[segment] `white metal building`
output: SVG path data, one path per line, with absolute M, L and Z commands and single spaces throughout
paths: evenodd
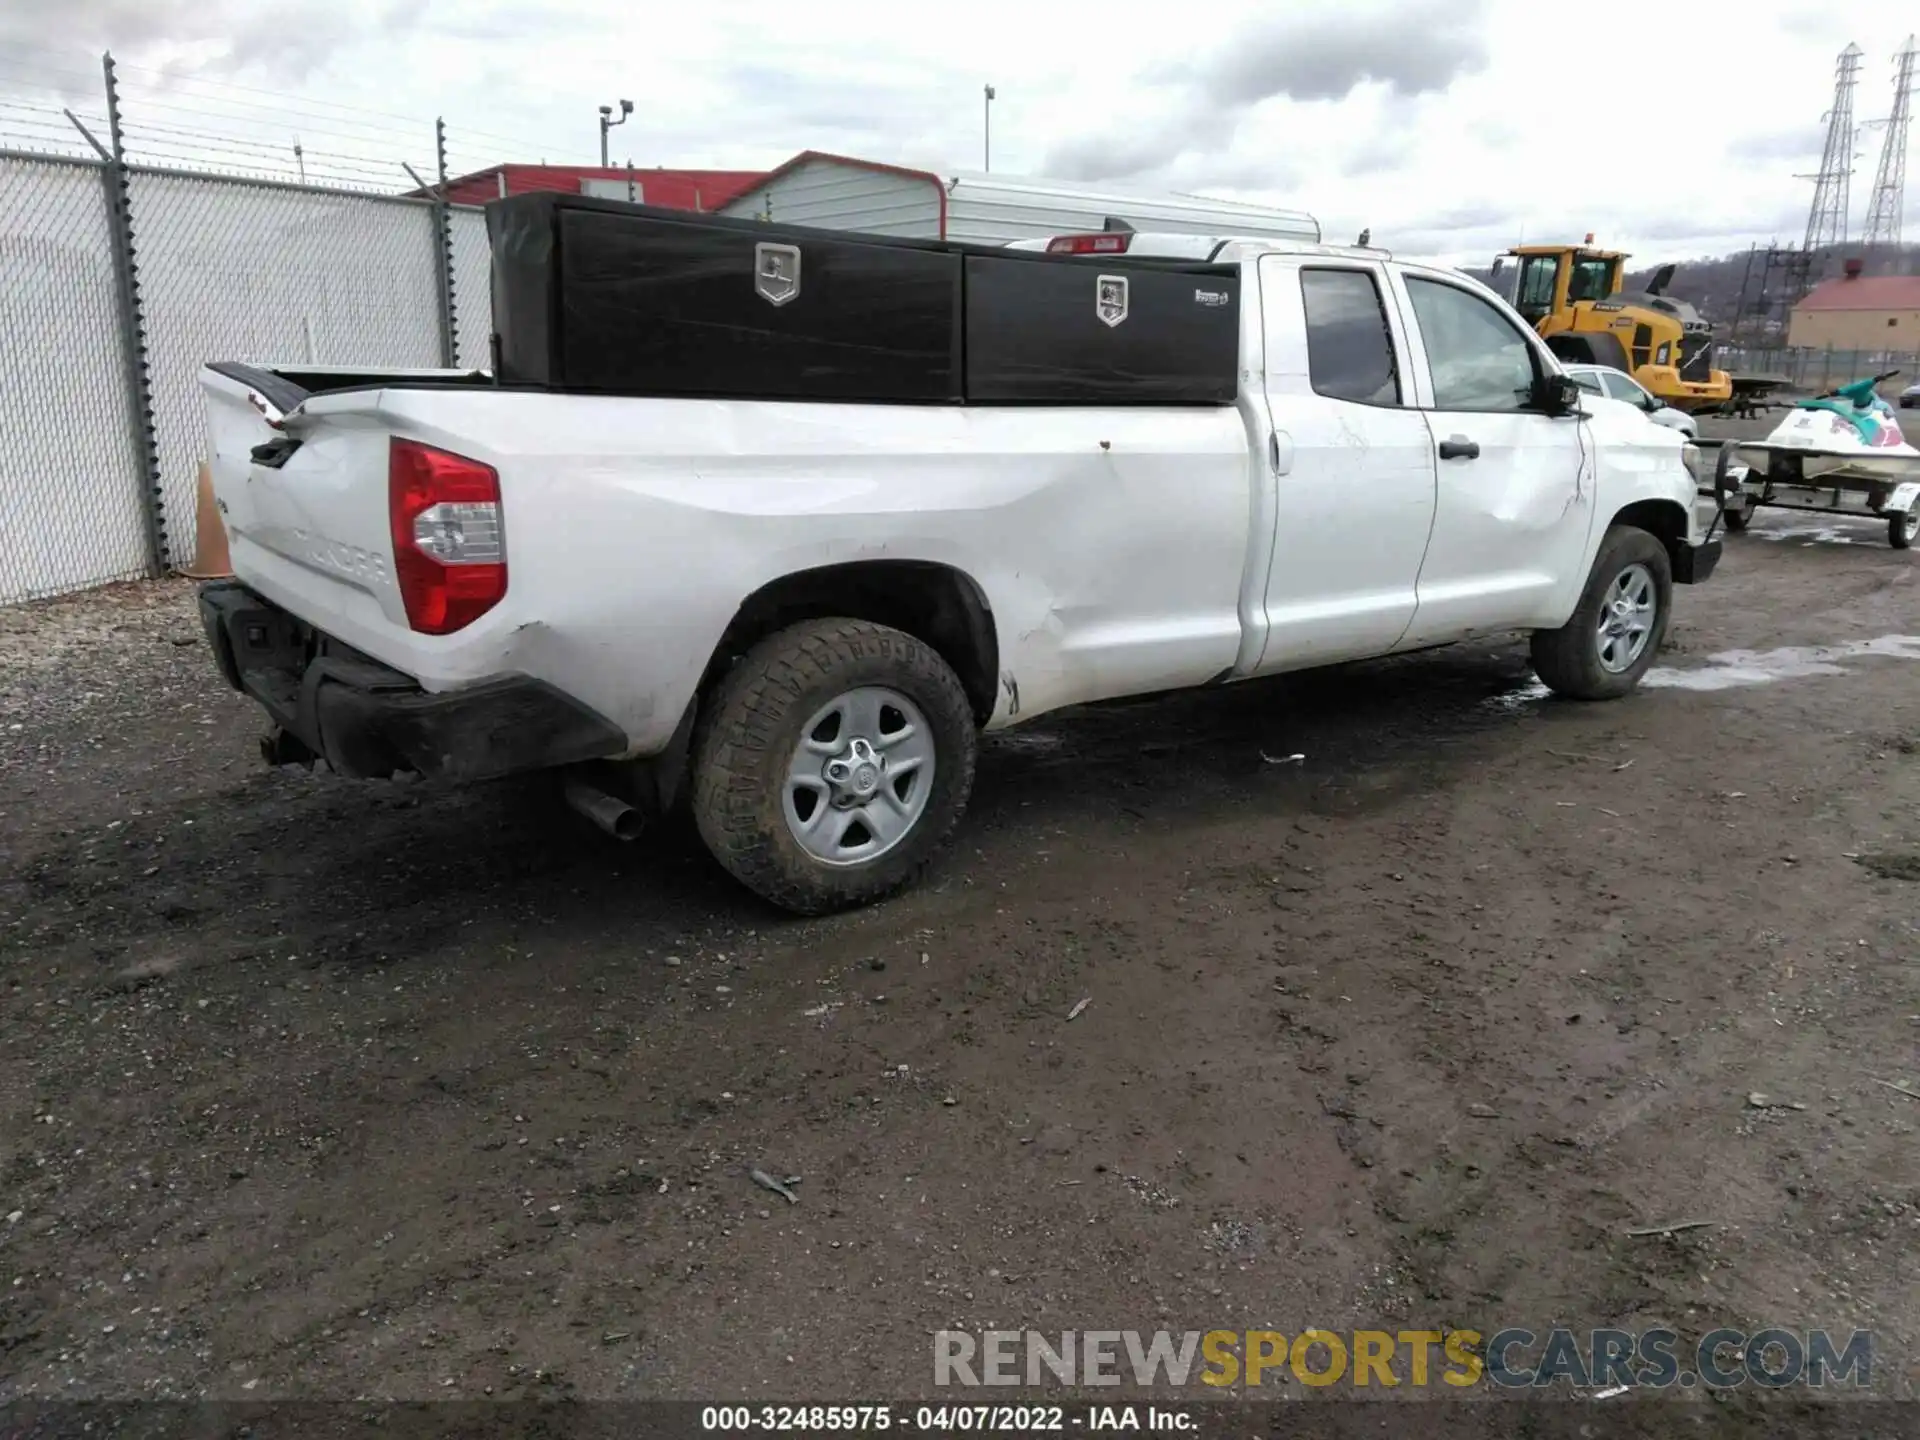
M 936 173 L 807 150 L 784 164 L 721 208 L 723 214 L 884 235 L 991 243 L 1104 230 L 1116 219 L 1137 230 L 1158 229 L 1318 242 L 1319 224 L 1307 213 L 1178 194 L 1132 194 L 1060 182 L 968 172 Z

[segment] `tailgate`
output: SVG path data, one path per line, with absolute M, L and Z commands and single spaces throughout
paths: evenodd
M 209 463 L 216 501 L 227 530 L 233 569 L 241 580 L 304 620 L 377 658 L 399 664 L 419 637 L 412 632 L 394 571 L 388 496 L 389 427 L 380 410 L 389 385 L 464 378 L 457 372 L 403 370 L 342 372 L 343 388 L 323 389 L 317 374 L 221 363 L 201 370 L 211 435 Z

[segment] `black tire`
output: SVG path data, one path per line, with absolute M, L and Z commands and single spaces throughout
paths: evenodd
M 1748 530 L 1755 508 L 1743 500 L 1724 509 L 1722 513 L 1725 528 L 1731 533 L 1742 533 Z
M 933 649 L 904 632 L 864 621 L 836 618 L 799 623 L 763 639 L 727 673 L 706 705 L 695 739 L 691 800 L 699 834 L 717 861 L 748 889 L 779 907 L 801 914 L 822 914 L 869 904 L 905 889 L 921 876 L 950 838 L 968 802 L 976 765 L 978 734 L 969 700 L 956 674 Z M 786 821 L 785 779 L 804 724 L 835 697 L 865 686 L 884 686 L 913 702 L 925 719 L 933 742 L 933 779 L 923 809 L 902 838 L 867 862 L 833 865 L 807 852 Z
M 1920 508 L 1903 515 L 1889 516 L 1889 543 L 1893 549 L 1905 550 L 1911 548 L 1920 532 Z
M 1630 693 L 1653 662 L 1666 633 L 1671 610 L 1672 588 L 1671 561 L 1664 543 L 1646 531 L 1630 526 L 1612 526 L 1604 537 L 1579 601 L 1567 623 L 1557 630 L 1533 632 L 1530 652 L 1537 677 L 1556 693 L 1576 700 L 1609 700 Z M 1653 582 L 1655 613 L 1644 646 L 1631 664 L 1617 672 L 1602 665 L 1597 639 L 1602 608 L 1615 581 L 1633 565 L 1645 566 Z

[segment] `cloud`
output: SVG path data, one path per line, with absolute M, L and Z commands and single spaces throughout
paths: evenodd
M 1407 113 L 1396 102 L 1445 92 L 1458 78 L 1483 70 L 1489 59 L 1481 0 L 1375 0 L 1329 10 L 1289 11 L 1254 19 L 1222 44 L 1198 56 L 1150 65 L 1138 83 L 1167 97 L 1160 120 L 1139 114 L 1124 134 L 1103 133 L 1064 140 L 1047 154 L 1047 171 L 1064 179 L 1097 181 L 1159 176 L 1184 154 L 1227 154 L 1244 116 L 1274 100 L 1318 108 L 1347 99 L 1364 86 L 1382 92 L 1388 104 L 1375 129 L 1389 129 Z M 1392 135 L 1382 134 L 1356 154 L 1362 174 L 1397 168 Z
M 1725 147 L 1730 158 L 1759 161 L 1794 160 L 1819 156 L 1823 148 L 1824 134 L 1816 128 L 1803 126 L 1784 130 L 1763 131 L 1733 137 Z
M 59 3 L 28 2 L 0 7 L 0 50 L 23 55 L 30 69 L 34 52 L 56 54 L 68 61 L 76 52 L 112 50 L 120 61 L 145 63 L 168 75 L 231 74 L 246 70 L 274 79 L 303 81 L 357 41 L 372 35 L 395 39 L 419 27 L 427 16 L 428 0 L 285 0 L 269 7 L 250 0 L 63 0 Z
M 1218 110 L 1230 114 L 1279 96 L 1303 101 L 1344 99 L 1365 82 L 1377 83 L 1396 95 L 1413 96 L 1445 92 L 1456 79 L 1484 68 L 1489 57 L 1480 0 L 1405 0 L 1399 4 L 1357 4 L 1329 12 L 1289 13 L 1285 8 L 1253 25 L 1198 63 L 1186 63 L 1165 72 L 1208 100 Z

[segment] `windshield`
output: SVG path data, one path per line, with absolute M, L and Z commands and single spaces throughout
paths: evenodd
M 1515 307 L 1527 320 L 1538 320 L 1550 313 L 1553 307 L 1558 258 L 1550 254 L 1523 257 L 1520 267 Z

